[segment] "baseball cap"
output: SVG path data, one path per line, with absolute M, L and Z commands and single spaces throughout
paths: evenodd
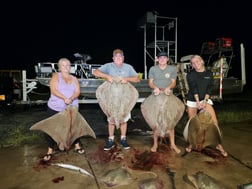
M 167 52 L 163 51 L 161 51 L 157 56 L 158 58 L 162 56 L 164 56 L 168 57 L 168 56 Z
M 124 56 L 124 54 L 122 50 L 120 49 L 115 49 L 113 52 L 113 56 L 115 56 L 117 54 L 121 54 L 121 56 Z

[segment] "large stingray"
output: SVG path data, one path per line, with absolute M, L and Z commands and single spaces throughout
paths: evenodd
M 141 177 L 141 176 L 146 174 L 150 176 L 150 178 L 148 179 L 140 180 L 138 184 L 139 187 L 142 188 L 150 188 L 161 189 L 163 184 L 163 183 L 159 178 L 158 180 L 158 176 L 155 172 L 147 171 L 139 171 L 141 172 L 136 171 L 136 172 L 128 167 L 127 165 L 123 165 L 116 168 L 111 169 L 105 172 L 99 179 L 99 181 L 105 184 L 105 186 L 110 187 L 114 187 L 124 185 L 129 185 Z M 140 174 L 140 176 L 138 177 L 132 175 L 138 174 L 136 173 Z
M 184 181 L 193 186 L 197 189 L 227 189 L 227 188 L 224 184 L 212 177 L 200 171 L 199 171 L 194 174 L 188 175 L 188 174 L 183 176 Z
M 219 129 L 214 123 L 211 117 L 210 113 L 209 113 L 205 111 L 200 111 L 199 113 L 188 121 L 183 133 L 185 139 L 191 144 L 193 149 L 200 151 L 206 147 L 215 147 L 219 144 L 221 144 L 221 134 Z
M 130 83 L 129 82 L 124 84 L 121 83 L 119 78 L 115 78 L 113 83 L 106 81 L 97 88 L 96 92 L 96 96 L 99 104 L 101 108 L 110 121 L 114 122 L 117 128 L 121 127 L 120 126 L 120 123 L 123 122 L 135 105 L 137 101 L 139 95 L 138 92 L 134 86 Z
M 133 178 L 132 174 L 129 172 L 128 168 L 124 166 L 120 166 L 120 167 L 115 168 L 107 171 L 107 172 L 103 174 L 99 180 L 104 183 L 107 187 L 110 187 L 122 185 L 127 185 L 133 182 L 136 178 Z
M 143 116 L 148 124 L 153 130 L 156 129 L 161 137 L 165 136 L 165 134 L 169 133 L 170 130 L 174 128 L 183 115 L 185 108 L 184 104 L 183 103 L 179 98 L 172 94 L 168 95 L 163 94 L 165 93 L 161 93 L 158 95 L 150 94 L 143 102 L 141 105 L 141 111 L 143 115 Z
M 68 106 L 65 110 L 58 113 L 50 117 L 36 123 L 29 129 L 32 130 L 40 130 L 46 133 L 51 136 L 58 145 L 59 149 L 62 150 L 66 149 L 67 150 L 71 147 L 72 143 L 78 138 L 85 135 L 89 135 L 93 137 L 93 138 L 97 138 L 94 132 L 85 119 L 78 111 L 78 107 Z
M 163 189 L 164 187 L 163 181 L 158 178 L 149 178 L 147 179 L 146 179 L 139 181 L 138 185 L 139 189 Z

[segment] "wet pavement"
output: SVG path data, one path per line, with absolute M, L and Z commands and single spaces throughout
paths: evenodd
M 197 152 L 185 153 L 184 149 L 187 145 L 182 135 L 182 132 L 186 118 L 184 116 L 176 129 L 176 142 L 182 153 L 178 155 L 169 148 L 169 142 L 164 141 L 160 145 L 157 153 L 150 153 L 149 151 L 152 144 L 152 134 L 150 130 L 139 113 L 139 109 L 135 108 L 132 113 L 132 119 L 129 123 L 128 138 L 128 142 L 131 146 L 130 150 L 124 150 L 118 142 L 112 151 L 103 151 L 103 147 L 107 136 L 107 130 L 106 119 L 100 111 L 95 105 L 81 105 L 80 111 L 84 116 L 97 134 L 97 140 L 86 136 L 81 139 L 86 152 L 83 156 L 74 152 L 72 148 L 69 152 L 62 152 L 56 151 L 52 159 L 48 164 L 44 164 L 40 161 L 47 149 L 46 145 L 42 140 L 35 143 L 31 142 L 15 147 L 12 146 L 0 148 L 0 155 L 1 167 L 0 178 L 1 188 L 6 189 L 37 189 L 48 188 L 52 189 L 61 188 L 70 188 L 74 189 L 83 188 L 93 189 L 106 188 L 139 188 L 139 184 L 148 183 L 145 179 L 152 178 L 156 179 L 145 188 L 151 188 L 155 183 L 157 188 L 188 189 L 196 188 L 186 182 L 183 176 L 194 174 L 200 171 L 212 177 L 229 189 L 237 189 L 238 185 L 248 184 L 252 182 L 252 119 L 242 120 L 238 122 L 226 123 L 221 124 L 221 128 L 223 135 L 223 144 L 226 150 L 230 155 L 226 158 L 222 157 L 215 149 L 207 149 L 202 152 Z M 28 110 L 11 113 L 8 118 L 4 112 L 0 113 L 1 122 L 0 127 L 6 126 L 11 130 L 21 125 L 20 120 L 22 120 L 22 124 L 29 128 L 32 124 L 46 116 L 45 108 L 41 107 L 32 107 Z M 117 177 L 115 179 L 115 186 L 107 186 L 103 179 L 103 175 L 109 170 L 126 166 L 130 179 Z M 83 174 L 79 172 L 53 165 L 55 163 L 61 163 L 68 164 L 80 167 L 91 173 L 94 177 Z M 252 102 L 244 100 L 245 107 L 251 107 Z M 9 136 L 1 130 L 2 138 Z M 246 111 L 251 111 L 252 109 L 248 108 L 242 108 Z M 116 133 L 116 140 L 118 140 L 119 133 Z M 7 143 L 12 144 L 9 140 Z M 97 111 L 90 111 L 94 109 Z
M 229 158 L 223 158 L 215 151 L 211 150 L 207 153 L 192 152 L 181 157 L 164 145 L 157 153 L 150 153 L 148 152 L 152 142 L 151 136 L 142 136 L 132 135 L 128 136 L 128 142 L 133 147 L 129 150 L 123 150 L 120 145 L 110 152 L 103 152 L 103 147 L 105 139 L 100 137 L 96 139 L 88 138 L 81 138 L 86 151 L 86 155 L 79 155 L 71 150 L 68 152 L 59 152 L 55 153 L 50 163 L 61 163 L 74 165 L 82 168 L 95 176 L 95 178 L 82 174 L 79 172 L 63 168 L 50 164 L 39 163 L 46 150 L 46 145 L 26 145 L 19 147 L 4 148 L 0 150 L 1 167 L 0 178 L 1 188 L 11 189 L 12 188 L 28 189 L 41 188 L 72 188 L 76 189 L 81 188 L 88 188 L 92 189 L 99 188 L 112 188 L 107 186 L 99 179 L 108 171 L 125 165 L 128 167 L 132 177 L 132 181 L 125 185 L 118 186 L 115 188 L 138 188 L 138 184 L 143 180 L 149 178 L 156 178 L 156 176 L 162 181 L 164 188 L 190 189 L 195 188 L 183 180 L 184 174 L 194 174 L 199 171 L 201 171 L 210 176 L 216 179 L 221 183 L 225 184 L 229 189 L 236 189 L 238 185 L 252 182 L 252 172 L 251 167 L 252 163 L 251 150 L 252 152 L 251 141 L 251 137 L 243 135 L 244 139 L 234 142 L 233 134 L 226 133 L 224 144 L 229 154 Z M 177 144 L 181 149 L 185 148 L 183 139 L 177 138 Z M 244 130 L 248 129 L 248 126 L 243 126 Z M 143 155 L 145 151 L 147 156 Z

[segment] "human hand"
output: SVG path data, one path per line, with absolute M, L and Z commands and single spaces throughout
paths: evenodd
M 202 103 L 198 101 L 196 102 L 198 110 L 200 110 L 204 107 L 202 107 Z
M 164 92 L 166 95 L 170 95 L 171 90 L 169 89 L 171 88 L 165 88 Z
M 112 76 L 108 76 L 107 79 L 108 82 L 113 83 L 114 80 Z
M 154 88 L 153 92 L 155 96 L 156 95 L 159 95 L 160 93 L 160 89 L 158 88 Z
M 201 101 L 198 103 L 197 104 L 198 109 L 201 110 L 206 108 L 207 104 L 208 103 L 204 100 L 202 101 Z
M 208 103 L 204 100 L 201 104 L 203 110 L 204 109 L 205 109 L 207 104 Z
M 70 98 L 65 98 L 64 100 L 65 104 L 69 105 L 70 104 L 72 103 L 72 99 Z
M 125 84 L 129 82 L 125 79 L 123 78 L 122 77 L 120 81 L 122 84 Z

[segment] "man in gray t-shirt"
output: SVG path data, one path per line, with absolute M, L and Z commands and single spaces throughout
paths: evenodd
M 153 94 L 157 96 L 158 95 L 162 92 L 163 92 L 167 95 L 171 95 L 169 94 L 173 92 L 172 90 L 176 85 L 177 72 L 177 68 L 175 66 L 171 65 L 168 64 L 169 60 L 168 54 L 165 52 L 160 52 L 157 57 L 158 63 L 158 64 L 153 66 L 150 68 L 148 76 L 149 80 L 149 85 L 153 90 Z M 176 153 L 180 153 L 182 151 L 176 146 L 175 142 L 174 129 L 169 130 L 170 142 L 171 147 Z M 156 129 L 153 132 L 153 145 L 151 149 L 152 152 L 156 152 L 158 147 L 158 139 L 159 135 Z
M 130 65 L 126 63 L 124 63 L 124 54 L 122 50 L 120 49 L 115 49 L 113 52 L 113 62 L 107 63 L 103 65 L 97 69 L 93 72 L 94 76 L 106 79 L 107 81 L 112 83 L 113 82 L 115 77 L 119 77 L 120 78 L 120 82 L 123 83 L 133 82 L 135 83 L 140 82 L 140 78 L 139 78 L 137 73 L 134 68 Z M 115 123 L 111 122 L 108 118 L 108 129 L 109 135 L 108 140 L 105 146 L 104 145 L 104 150 L 109 150 L 113 148 L 114 146 L 114 139 Z M 130 114 L 125 118 L 123 123 L 120 123 L 121 139 L 121 143 L 124 149 L 129 149 L 130 147 L 127 142 L 126 139 L 127 126 L 127 122 L 130 118 Z

